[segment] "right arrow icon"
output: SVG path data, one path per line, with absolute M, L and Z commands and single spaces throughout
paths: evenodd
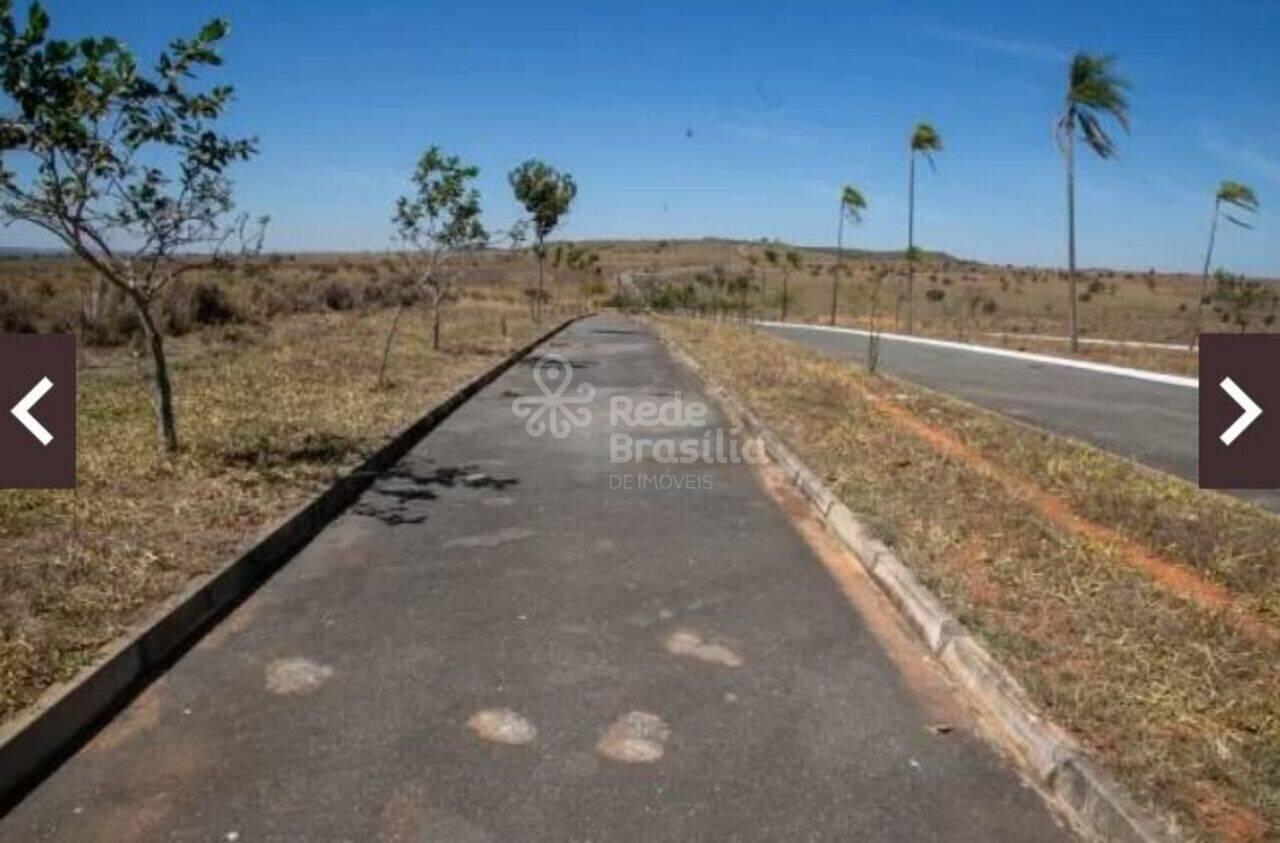
M 1242 408 L 1243 412 L 1219 437 L 1224 445 L 1230 446 L 1263 412 L 1260 406 L 1229 377 L 1224 377 L 1220 384 L 1221 388 Z

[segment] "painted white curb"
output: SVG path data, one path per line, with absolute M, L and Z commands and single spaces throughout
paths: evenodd
M 869 575 L 922 638 L 970 699 L 987 714 L 1001 732 L 997 737 L 1087 839 L 1112 843 L 1170 843 L 1181 839 L 1175 820 L 1158 820 L 1140 806 L 1059 727 L 1042 717 L 1021 686 L 887 547 L 874 537 L 868 526 L 843 504 L 779 438 L 685 351 L 668 340 L 667 347 L 675 358 L 702 379 L 706 392 L 726 414 L 763 443 L 767 453 L 813 505 L 830 531 L 846 545 Z
M 989 346 L 892 333 L 880 332 L 881 339 L 960 351 L 967 353 L 1012 359 L 1086 371 L 1193 389 L 1199 389 L 1198 379 L 1194 378 L 1133 368 Z M 761 320 L 754 320 L 754 323 L 765 327 L 870 336 L 870 332 L 861 329 Z

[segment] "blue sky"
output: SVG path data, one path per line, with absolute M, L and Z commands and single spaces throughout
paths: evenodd
M 820 244 L 834 240 L 838 184 L 851 180 L 865 192 L 871 208 L 850 242 L 874 248 L 902 248 L 906 226 L 906 136 L 922 118 L 936 125 L 947 144 L 936 173 L 920 172 L 917 242 L 972 258 L 1056 266 L 1064 262 L 1064 173 L 1050 133 L 1072 49 L 1116 53 L 1120 71 L 1131 80 L 1132 135 L 1121 136 L 1119 161 L 1082 160 L 1078 188 L 1081 264 L 1199 271 L 1215 185 L 1225 177 L 1255 187 L 1264 206 L 1255 231 L 1224 231 L 1215 263 L 1237 271 L 1280 276 L 1280 3 L 1270 0 L 1032 3 L 958 3 L 600 2 L 529 4 L 292 0 L 159 3 L 47 0 L 56 35 L 117 34 L 148 58 L 171 36 L 191 32 L 210 15 L 230 17 L 233 31 L 217 78 L 238 88 L 230 126 L 260 136 L 261 156 L 235 171 L 241 208 L 273 216 L 269 249 L 384 249 L 392 203 L 420 149 L 434 142 L 478 165 L 489 224 L 497 228 L 517 217 L 504 176 L 519 161 L 535 155 L 572 172 L 580 184 L 579 202 L 560 233 L 564 238 L 734 236 Z M 0 244 L 40 243 L 36 234 L 0 229 Z

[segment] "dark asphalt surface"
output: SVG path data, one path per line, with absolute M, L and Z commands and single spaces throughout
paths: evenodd
M 901 341 L 881 336 L 881 371 L 999 412 L 1062 435 L 1074 437 L 1146 465 L 1197 482 L 1198 393 L 1196 389 L 1104 373 Z M 803 327 L 761 326 L 767 332 L 805 345 L 830 356 L 864 365 L 867 341 L 864 335 L 808 329 Z M 1238 491 L 1233 494 L 1280 513 L 1280 490 Z
M 889 654 L 746 464 L 612 464 L 608 403 L 612 397 L 700 400 L 699 388 L 649 333 L 622 319 L 596 318 L 577 324 L 540 351 L 566 355 L 576 382 L 594 384 L 593 420 L 564 439 L 531 438 L 511 408 L 513 397 L 539 395 L 532 377 L 538 354 L 515 367 L 463 407 L 0 823 L 0 840 L 351 841 L 693 840 L 1058 841 L 1069 839 L 1033 790 L 980 738 L 953 699 L 940 710 L 896 664 L 923 664 L 923 652 Z M 611 722 L 634 710 L 661 718 L 670 734 L 651 763 L 624 763 L 602 755 L 596 745 Z M 483 741 L 467 727 L 475 712 L 511 708 L 537 727 L 536 739 L 522 747 Z M 703 660 L 663 646 L 676 631 L 714 643 Z M 697 479 L 695 488 L 624 489 L 622 477 Z M 701 438 L 705 428 L 688 425 L 638 433 Z M 956 729 L 943 735 L 928 728 L 944 715 Z

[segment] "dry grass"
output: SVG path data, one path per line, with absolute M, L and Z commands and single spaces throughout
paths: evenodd
M 1033 335 L 1062 335 L 1066 326 L 1067 282 L 1063 272 L 1042 268 L 987 265 L 928 253 L 915 271 L 916 329 L 920 334 L 1066 355 L 1066 344 Z M 784 244 L 707 239 L 678 241 L 592 241 L 579 244 L 597 256 L 599 272 L 556 267 L 556 301 L 569 306 L 576 299 L 601 299 L 629 287 L 619 277 L 626 272 L 634 283 L 712 289 L 713 280 L 749 276 L 751 313 L 760 318 L 779 318 L 783 272 L 765 259 L 766 249 L 782 255 L 791 248 Z M 266 255 L 235 279 L 221 279 L 235 320 L 260 321 L 281 315 L 383 305 L 398 293 L 384 257 L 374 254 Z M 1182 344 L 1189 341 L 1200 280 L 1193 275 L 1089 269 L 1079 276 L 1081 333 L 1085 337 Z M 82 292 L 92 292 L 92 274 L 65 258 L 13 258 L 0 261 L 0 330 L 68 330 L 85 321 Z M 865 325 L 877 300 L 879 325 L 888 331 L 905 327 L 906 264 L 897 253 L 847 251 L 836 320 L 844 325 Z M 789 320 L 827 322 L 836 260 L 833 250 L 798 248 L 803 268 L 789 272 Z M 478 255 L 473 277 L 483 294 L 519 304 L 535 275 L 529 253 L 494 251 Z M 1197 370 L 1197 356 L 1183 351 L 1087 345 L 1078 357 L 1188 375 Z M 108 296 L 85 331 L 90 340 L 105 344 L 126 342 L 132 328 L 127 312 Z M 166 297 L 164 317 L 179 332 L 192 322 L 190 285 Z M 1262 322 L 1275 311 L 1256 314 L 1249 330 L 1280 331 L 1280 324 Z M 1229 330 L 1207 309 L 1205 330 Z
M 948 339 L 986 343 L 1070 356 L 1066 342 L 1033 338 L 1040 335 L 1062 336 L 1067 324 L 1068 283 L 1064 272 L 1042 268 L 987 265 L 931 254 L 915 268 L 916 333 Z M 1200 280 L 1193 275 L 1092 269 L 1080 272 L 1078 283 L 1081 333 L 1082 337 L 1186 345 L 1191 337 Z M 767 249 L 783 255 L 790 249 L 787 245 L 707 240 L 648 244 L 630 243 L 599 247 L 607 263 L 627 252 L 641 291 L 662 284 L 676 291 L 687 288 L 707 297 L 723 283 L 746 275 L 750 288 L 748 304 L 752 317 L 778 319 L 782 312 L 783 270 L 766 259 Z M 837 324 L 866 327 L 874 313 L 882 330 L 905 330 L 908 264 L 895 254 L 848 252 L 839 284 Z M 836 258 L 832 250 L 795 249 L 804 266 L 788 272 L 788 320 L 825 323 L 829 320 Z M 1197 371 L 1197 356 L 1180 349 L 1158 349 L 1089 344 L 1076 357 L 1187 375 Z M 1249 331 L 1277 331 L 1278 310 L 1254 313 Z M 1204 331 L 1231 331 L 1206 307 Z M 726 307 L 733 309 L 739 302 L 734 292 L 721 295 Z
M 82 369 L 79 400 L 79 488 L 75 491 L 0 491 L 0 715 L 11 717 L 52 683 L 69 678 L 144 613 L 195 577 L 217 566 L 270 521 L 291 509 L 420 415 L 436 401 L 534 333 L 523 307 L 512 302 L 464 300 L 445 320 L 444 352 L 432 353 L 422 310 L 407 311 L 390 365 L 391 387 L 374 391 L 380 353 L 392 310 L 287 316 L 264 325 L 204 331 L 173 341 L 181 454 L 167 461 L 157 457 L 152 412 L 146 384 L 147 364 L 122 349 L 93 351 L 91 365 Z
M 662 320 L 663 327 L 770 423 L 851 507 L 865 516 L 925 581 L 1022 681 L 1047 714 L 1070 730 L 1143 799 L 1178 816 L 1198 838 L 1262 841 L 1280 828 L 1280 642 L 1250 634 L 1240 618 L 1270 628 L 1280 621 L 1280 519 L 1256 508 L 1147 470 L 1086 446 L 1044 434 L 986 412 L 900 382 L 878 378 L 744 328 Z M 1229 605 L 1213 607 L 1188 590 L 1159 580 L 1128 557 L 1135 546 L 1175 568 L 1187 582 L 1225 595 Z M 1045 510 L 1044 499 L 1052 499 L 1061 510 Z

